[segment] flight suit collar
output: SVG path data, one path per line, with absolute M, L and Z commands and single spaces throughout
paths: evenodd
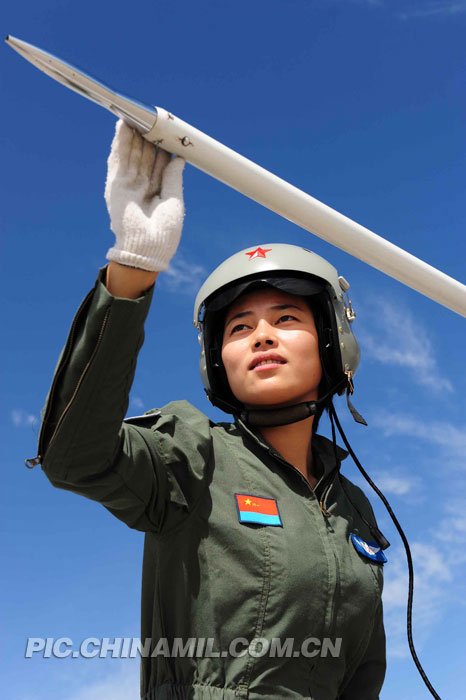
M 322 435 L 316 434 L 312 436 L 312 448 L 317 472 L 316 477 L 318 481 L 315 488 L 318 489 L 321 482 L 328 477 L 328 475 L 340 467 L 341 461 L 347 457 L 349 453 L 336 444 L 336 451 L 337 463 L 335 463 L 335 455 L 333 442 L 329 439 Z M 262 436 L 257 428 L 249 427 L 240 418 L 235 418 L 234 423 L 242 432 L 246 434 L 257 444 L 274 456 L 280 455 L 267 440 Z

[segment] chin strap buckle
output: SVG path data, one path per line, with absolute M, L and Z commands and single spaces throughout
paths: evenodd
M 354 393 L 353 372 L 348 369 L 345 372 L 347 379 L 346 397 L 348 409 L 350 412 L 354 420 L 358 423 L 367 426 L 367 423 L 363 416 L 359 413 L 350 400 L 349 396 Z
M 347 377 L 347 394 L 353 394 L 354 392 L 354 385 L 352 377 L 353 377 L 353 373 L 351 370 L 347 369 L 346 368 L 345 373 Z

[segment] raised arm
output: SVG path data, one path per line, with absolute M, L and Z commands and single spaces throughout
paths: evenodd
M 150 423 L 141 426 L 122 423 L 126 413 L 138 355 L 144 339 L 144 325 L 154 292 L 154 284 L 159 272 L 165 270 L 179 243 L 184 215 L 182 176 L 184 161 L 156 148 L 123 123 L 118 122 L 109 160 L 105 195 L 116 243 L 107 253 L 109 264 L 100 270 L 95 286 L 84 299 L 73 320 L 67 341 L 60 356 L 42 414 L 38 456 L 34 462 L 39 463 L 53 485 L 76 492 L 101 503 L 131 527 L 142 530 L 158 530 L 163 519 L 168 487 L 166 473 L 159 456 L 147 439 Z
M 113 296 L 128 299 L 136 299 L 153 286 L 158 276 L 159 272 L 151 272 L 135 268 L 131 268 L 114 262 L 110 262 L 107 267 L 105 284 L 107 289 Z

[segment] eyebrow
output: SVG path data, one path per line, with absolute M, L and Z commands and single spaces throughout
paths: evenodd
M 303 311 L 302 307 L 298 306 L 294 304 L 284 303 L 286 304 L 282 304 L 274 305 L 267 308 L 274 310 L 283 310 L 291 308 L 296 309 L 300 311 Z M 239 312 L 230 318 L 225 324 L 225 329 L 234 319 L 242 318 L 253 313 L 251 310 L 244 310 L 246 311 Z

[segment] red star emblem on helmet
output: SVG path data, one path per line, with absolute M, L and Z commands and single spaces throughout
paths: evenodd
M 256 258 L 266 258 L 266 253 L 270 252 L 273 249 L 263 249 L 259 247 L 254 250 L 246 253 L 245 254 L 249 256 L 249 260 L 252 260 Z

